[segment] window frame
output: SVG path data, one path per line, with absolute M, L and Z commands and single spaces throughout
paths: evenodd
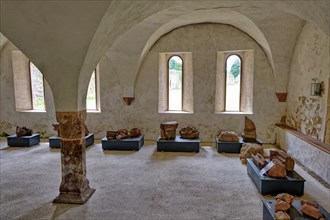
M 241 109 L 242 90 L 242 77 L 243 73 L 242 69 L 243 65 L 243 61 L 242 57 L 238 54 L 234 52 L 226 55 L 224 69 L 225 77 L 225 81 L 224 98 L 224 111 L 229 113 L 230 112 L 235 113 L 242 112 Z M 228 110 L 226 109 L 227 103 L 227 63 L 228 59 L 232 56 L 237 56 L 240 60 L 240 76 L 239 74 L 240 79 L 240 83 L 239 100 L 239 107 L 237 111 L 233 110 Z
M 222 51 L 217 51 L 216 77 L 216 81 L 215 98 L 214 102 L 215 104 L 215 114 L 243 114 L 247 115 L 249 114 L 253 114 L 253 106 L 254 72 L 254 49 L 243 49 L 245 50 Z M 225 111 L 226 87 L 226 64 L 227 58 L 231 55 L 236 55 L 240 57 L 241 61 L 241 73 L 240 98 L 240 111 Z
M 87 109 L 87 104 L 86 107 L 86 112 L 91 113 L 99 113 L 101 112 L 100 95 L 100 80 L 99 69 L 99 65 L 98 63 L 93 72 L 95 72 L 95 96 L 96 96 L 95 100 L 96 108 L 94 109 Z M 86 105 L 87 103 L 87 93 L 86 95 Z M 89 81 L 90 83 L 91 77 Z M 92 75 L 90 76 L 92 77 Z M 88 84 L 89 87 L 89 83 Z
M 173 54 L 168 58 L 167 63 L 167 96 L 167 111 L 183 111 L 183 104 L 184 82 L 184 59 L 178 54 Z M 182 74 L 181 89 L 181 106 L 180 110 L 175 110 L 169 109 L 170 105 L 170 99 L 169 90 L 170 90 L 169 86 L 170 70 L 169 63 L 172 57 L 176 57 L 175 56 L 180 58 L 182 62 L 182 66 L 181 70 Z

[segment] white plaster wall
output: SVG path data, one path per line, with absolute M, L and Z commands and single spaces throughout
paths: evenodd
M 256 124 L 258 137 L 265 143 L 275 142 L 275 129 L 274 124 L 278 122 L 285 113 L 285 103 L 279 103 L 275 95 L 275 89 L 274 78 L 269 63 L 265 54 L 258 44 L 242 31 L 227 25 L 215 24 L 199 24 L 179 28 L 162 37 L 151 49 L 142 65 L 136 84 L 135 99 L 131 105 L 127 106 L 122 99 L 122 91 L 119 78 L 110 59 L 106 55 L 100 60 L 101 113 L 88 113 L 86 123 L 90 131 L 94 133 L 96 138 L 103 138 L 107 130 L 138 127 L 142 129 L 146 140 L 155 140 L 160 130 L 159 126 L 162 121 L 175 120 L 179 122 L 179 129 L 186 125 L 193 124 L 200 132 L 202 142 L 213 142 L 216 134 L 221 130 L 233 130 L 240 134 L 244 128 L 244 115 L 222 115 L 214 113 L 216 64 L 217 51 L 251 49 L 255 50 L 254 95 L 254 110 L 252 115 L 248 115 Z M 158 68 L 160 52 L 192 52 L 194 78 L 193 82 L 194 102 L 194 114 L 168 114 L 158 113 Z M 4 83 L 1 79 L 1 97 L 6 96 L 4 100 L 7 106 L 5 108 L 1 103 L 1 120 L 9 123 L 13 126 L 17 123 L 24 123 L 28 126 L 36 127 L 37 123 L 42 124 L 49 129 L 48 133 L 54 133 L 50 124 L 55 122 L 55 113 L 49 104 L 46 113 L 15 113 L 15 102 L 13 96 L 14 90 L 9 87 L 13 85 L 10 67 L 8 65 L 6 72 L 1 71 L 1 76 L 11 83 Z M 46 90 L 46 98 L 51 98 Z M 2 53 L 9 53 L 8 49 Z
M 322 141 L 324 141 L 326 118 L 327 108 L 328 84 L 330 76 L 329 67 L 330 67 L 329 46 L 329 37 L 322 32 L 322 31 L 308 22 L 304 27 L 298 39 L 292 61 L 290 77 L 288 86 L 287 107 L 287 118 L 286 123 L 290 126 L 306 134 L 316 138 Z M 312 79 L 316 77 L 320 81 L 318 82 L 324 81 L 326 89 L 322 97 L 314 96 L 310 95 Z
M 274 126 L 285 112 L 285 103 L 279 103 L 275 95 L 275 88 L 273 75 L 270 66 L 264 53 L 256 42 L 244 33 L 230 26 L 217 24 L 199 24 L 187 26 L 174 30 L 163 37 L 153 46 L 141 68 L 136 84 L 135 99 L 130 106 L 126 106 L 120 97 L 122 96 L 118 78 L 115 73 L 111 61 L 107 58 L 101 59 L 101 96 L 102 114 L 89 114 L 87 122 L 89 128 L 100 136 L 104 136 L 106 130 L 113 129 L 141 127 L 147 139 L 154 140 L 159 133 L 159 126 L 162 121 L 175 120 L 179 122 L 179 128 L 192 123 L 200 132 L 202 141 L 214 142 L 214 137 L 220 129 L 225 130 L 233 130 L 240 134 L 244 128 L 244 115 L 222 115 L 214 113 L 216 65 L 216 57 L 217 51 L 230 50 L 255 49 L 254 102 L 254 115 L 247 115 L 256 123 L 258 136 L 264 142 L 275 142 Z M 158 75 L 159 53 L 176 51 L 181 52 L 192 52 L 194 78 L 193 82 L 194 100 L 194 114 L 168 114 L 158 113 Z
M 330 156 L 327 152 L 322 151 L 310 144 L 304 141 L 290 133 L 282 129 L 277 127 L 276 130 L 277 137 L 276 140 L 277 145 L 278 145 L 292 156 L 297 160 L 324 180 L 330 185 Z
M 0 71 L 0 115 L 0 133 L 5 132 L 9 134 L 14 134 L 17 125 L 20 126 L 26 126 L 32 128 L 34 133 L 40 132 L 41 136 L 48 136 L 52 134 L 57 134 L 53 130 L 51 124 L 56 122 L 55 114 L 53 97 L 52 92 L 46 81 L 45 86 L 45 92 L 46 108 L 46 112 L 32 112 L 34 111 L 18 112 L 16 110 L 15 101 L 14 80 L 12 62 L 12 51 L 18 51 L 19 49 L 14 46 L 11 42 L 7 42 L 1 50 Z

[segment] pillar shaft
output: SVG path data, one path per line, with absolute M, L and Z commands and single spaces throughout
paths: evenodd
M 86 110 L 76 112 L 56 112 L 56 118 L 59 123 L 61 148 L 61 159 L 62 181 L 59 189 L 60 193 L 54 200 L 55 203 L 65 203 L 82 204 L 88 200 L 90 196 L 94 193 L 95 189 L 90 188 L 86 173 L 86 163 L 85 140 L 85 128 Z

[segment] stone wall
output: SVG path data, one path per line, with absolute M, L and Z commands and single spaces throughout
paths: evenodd
M 286 124 L 294 128 L 323 142 L 324 138 L 326 121 L 327 108 L 328 84 L 330 75 L 329 70 L 330 61 L 329 54 L 329 37 L 309 23 L 307 23 L 304 27 L 297 42 L 295 51 L 292 60 L 290 77 L 288 86 L 287 107 L 287 113 Z M 323 81 L 326 89 L 322 97 L 316 96 L 311 96 L 311 85 L 313 78 L 317 78 L 319 82 Z
M 258 138 L 267 143 L 275 143 L 275 128 L 274 124 L 279 122 L 281 118 L 285 113 L 285 103 L 278 102 L 275 92 L 274 76 L 265 54 L 258 44 L 245 33 L 231 26 L 218 24 L 198 24 L 178 28 L 167 34 L 157 41 L 148 54 L 140 70 L 136 84 L 135 99 L 131 105 L 127 107 L 122 98 L 123 94 L 118 76 L 111 60 L 106 55 L 100 60 L 101 113 L 88 113 L 86 123 L 90 131 L 94 133 L 96 138 L 104 138 L 106 130 L 138 127 L 142 129 L 146 140 L 155 140 L 160 131 L 159 125 L 162 121 L 175 120 L 179 122 L 179 128 L 191 124 L 200 131 L 201 141 L 206 142 L 214 142 L 214 136 L 221 130 L 232 130 L 242 134 L 244 127 L 244 114 L 215 114 L 215 93 L 216 63 L 217 51 L 246 50 L 254 50 L 255 64 L 254 70 L 253 109 L 253 114 L 247 115 L 256 123 Z M 190 114 L 180 113 L 174 114 L 158 113 L 158 76 L 159 54 L 165 52 L 192 52 L 193 72 L 194 113 Z M 1 67 L 1 123 L 0 131 L 14 132 L 14 127 L 18 123 L 26 125 L 38 130 L 45 128 L 49 134 L 53 133 L 51 123 L 56 122 L 53 101 L 50 89 L 46 88 L 47 113 L 21 113 L 15 111 L 15 106 L 12 73 L 9 63 L 11 63 L 10 56 L 3 61 L 7 64 Z M 9 47 L 3 50 L 2 54 L 9 54 L 13 48 Z M 3 123 L 8 123 L 8 127 L 2 127 Z M 7 83 L 2 80 L 5 79 Z

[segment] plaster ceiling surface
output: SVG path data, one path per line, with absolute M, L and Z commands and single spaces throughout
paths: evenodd
M 325 33 L 329 34 L 329 0 L 307 1 L 279 1 L 269 0 L 255 1 L 251 0 L 243 1 L 117 1 L 94 1 L 1 1 L 1 20 L 0 31 L 37 65 L 44 74 L 53 90 L 55 99 L 55 105 L 59 111 L 83 109 L 89 79 L 91 71 L 109 48 L 124 34 L 136 25 L 153 15 L 167 9 L 172 15 L 171 20 L 193 11 L 224 8 L 231 9 L 248 7 L 253 8 L 257 11 L 267 9 L 287 12 L 295 15 L 317 26 Z M 62 101 L 55 97 L 62 96 Z M 66 80 L 58 81 L 65 76 Z M 160 23 L 155 20 L 156 26 Z
M 6 43 L 8 42 L 8 39 L 0 33 L 0 50 L 5 44 Z

